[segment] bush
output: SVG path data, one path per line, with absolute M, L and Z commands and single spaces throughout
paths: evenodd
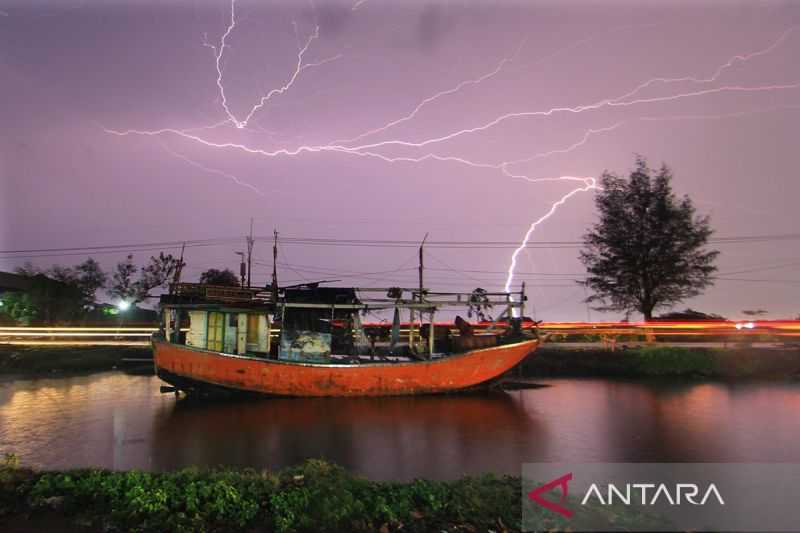
M 138 531 L 200 531 L 261 530 L 282 532 L 307 531 L 411 531 L 448 530 L 463 526 L 471 530 L 520 528 L 520 478 L 486 476 L 447 482 L 418 480 L 408 483 L 377 483 L 352 475 L 340 467 L 320 460 L 312 460 L 275 474 L 250 470 L 212 470 L 186 469 L 171 473 L 121 472 L 94 469 L 43 473 L 27 471 L 23 479 L 12 473 L 19 471 L 13 459 L 8 459 L 0 469 L 3 502 L 7 513 L 23 515 L 34 512 L 57 512 L 91 529 Z
M 631 356 L 634 360 L 634 366 L 642 375 L 653 376 L 697 375 L 708 376 L 715 375 L 717 370 L 716 360 L 710 350 L 694 348 L 686 348 L 663 346 L 644 346 L 631 351 Z

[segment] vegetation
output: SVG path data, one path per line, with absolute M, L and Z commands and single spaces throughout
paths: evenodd
M 649 377 L 727 379 L 800 379 L 800 350 L 788 348 L 784 349 L 743 347 L 719 348 L 705 348 L 662 346 L 656 344 L 631 348 L 619 347 L 614 351 L 592 348 L 564 348 L 545 345 L 523 364 L 522 373 L 527 376 L 590 376 Z
M 127 472 L 96 470 L 39 473 L 19 468 L 14 458 L 9 456 L 0 467 L 0 525 L 30 516 L 57 515 L 89 530 L 150 531 L 222 531 L 239 530 L 284 532 L 297 531 L 506 531 L 519 529 L 521 518 L 521 487 L 519 478 L 487 475 L 448 482 L 417 480 L 409 483 L 373 482 L 350 474 L 340 467 L 318 460 L 309 460 L 299 466 L 275 473 L 250 470 L 209 470 L 187 469 L 170 473 Z
M 140 270 L 138 280 L 133 279 L 139 269 L 133 262 L 133 255 L 128 255 L 125 261 L 117 263 L 112 278 L 112 282 L 109 288 L 109 294 L 118 299 L 133 304 L 140 302 L 151 296 L 150 292 L 155 289 L 164 287 L 174 279 L 175 275 L 185 264 L 170 254 L 165 255 L 162 251 L 158 257 L 151 256 L 149 263 Z
M 3 312 L 16 322 L 24 324 L 30 324 L 40 322 L 54 323 L 74 320 L 80 317 L 84 311 L 82 304 L 83 294 L 79 286 L 65 283 L 56 282 L 42 274 L 37 274 L 30 278 L 30 287 L 25 293 L 18 292 L 3 294 Z
M 603 174 L 596 202 L 601 219 L 584 237 L 584 249 L 581 253 L 581 259 L 588 271 L 588 278 L 582 283 L 595 292 L 586 301 L 599 303 L 596 309 L 606 311 L 641 312 L 646 320 L 651 319 L 655 309 L 675 304 L 687 298 L 695 296 L 712 283 L 712 274 L 717 270 L 713 263 L 719 252 L 704 249 L 712 232 L 708 217 L 697 217 L 691 200 L 686 196 L 678 200 L 671 188 L 672 173 L 665 164 L 656 172 L 652 171 L 643 157 L 637 157 L 636 167 L 627 180 L 608 172 Z
M 240 281 L 234 272 L 229 269 L 220 270 L 212 268 L 203 272 L 200 277 L 200 283 L 214 285 L 229 286 L 236 287 L 240 286 Z
M 164 287 L 175 278 L 176 272 L 185 265 L 170 254 L 161 253 L 157 256 L 152 256 L 147 264 L 140 269 L 133 262 L 133 255 L 128 255 L 125 261 L 118 263 L 110 279 L 97 262 L 92 257 L 72 267 L 53 265 L 49 270 L 42 270 L 29 263 L 16 269 L 15 273 L 30 279 L 30 288 L 24 292 L 11 292 L 3 295 L 1 314 L 15 323 L 30 324 L 42 323 L 53 324 L 82 320 L 90 316 L 97 307 L 97 291 L 107 287 L 110 296 L 134 305 L 150 296 L 151 291 Z

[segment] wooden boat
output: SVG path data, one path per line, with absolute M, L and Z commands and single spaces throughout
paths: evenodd
M 388 299 L 363 299 L 355 296 L 360 289 L 323 288 L 313 284 L 285 289 L 281 296 L 257 290 L 183 284 L 161 301 L 165 322 L 162 332 L 153 336 L 154 361 L 159 377 L 172 386 L 167 391 L 181 391 L 194 395 L 241 392 L 283 397 L 302 396 L 377 396 L 443 393 L 471 390 L 490 386 L 539 347 L 539 338 L 521 333 L 520 318 L 501 323 L 487 333 L 480 334 L 459 318 L 456 325 L 435 323 L 432 317 L 439 306 L 468 301 L 461 298 L 435 301 L 429 292 L 421 297 L 412 289 L 411 301 L 397 296 L 405 289 L 388 289 Z M 365 310 L 394 310 L 395 319 L 392 325 L 362 326 L 359 319 L 360 311 Z M 410 309 L 412 319 L 405 327 L 405 343 L 400 345 L 401 328 L 398 318 L 400 309 Z M 507 293 L 497 293 L 508 310 L 524 305 L 524 294 L 518 303 Z M 416 323 L 415 316 L 426 312 L 431 319 L 427 324 Z M 493 295 L 482 294 L 485 303 Z
M 221 389 L 252 392 L 282 396 L 378 396 L 453 392 L 471 389 L 488 384 L 517 365 L 537 347 L 539 340 L 532 339 L 515 343 L 470 351 L 462 354 L 425 361 L 389 363 L 343 364 L 325 364 L 267 360 L 254 357 L 220 353 L 172 344 L 159 340 L 154 340 L 155 363 L 160 377 L 177 388 L 186 391 Z

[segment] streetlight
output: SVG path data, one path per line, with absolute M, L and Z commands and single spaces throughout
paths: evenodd
M 129 302 L 125 300 L 121 300 L 120 302 L 116 304 L 117 308 L 122 312 L 127 311 L 130 307 L 131 306 L 130 302 Z

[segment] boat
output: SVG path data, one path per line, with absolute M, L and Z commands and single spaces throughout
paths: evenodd
M 278 397 L 388 396 L 451 393 L 490 388 L 538 347 L 541 341 L 533 327 L 523 328 L 524 293 L 488 293 L 479 289 L 472 293 L 433 293 L 425 289 L 324 287 L 314 282 L 285 288 L 267 287 L 261 289 L 178 283 L 161 300 L 162 328 L 151 338 L 157 375 L 168 384 L 161 390 L 195 396 L 250 394 Z M 503 314 L 480 329 L 457 316 L 454 322 L 443 323 L 433 320 L 442 307 L 467 306 L 476 313 L 493 306 L 504 306 Z M 364 325 L 361 316 L 372 313 L 392 314 L 394 320 Z M 400 315 L 408 311 L 409 321 L 401 322 Z

